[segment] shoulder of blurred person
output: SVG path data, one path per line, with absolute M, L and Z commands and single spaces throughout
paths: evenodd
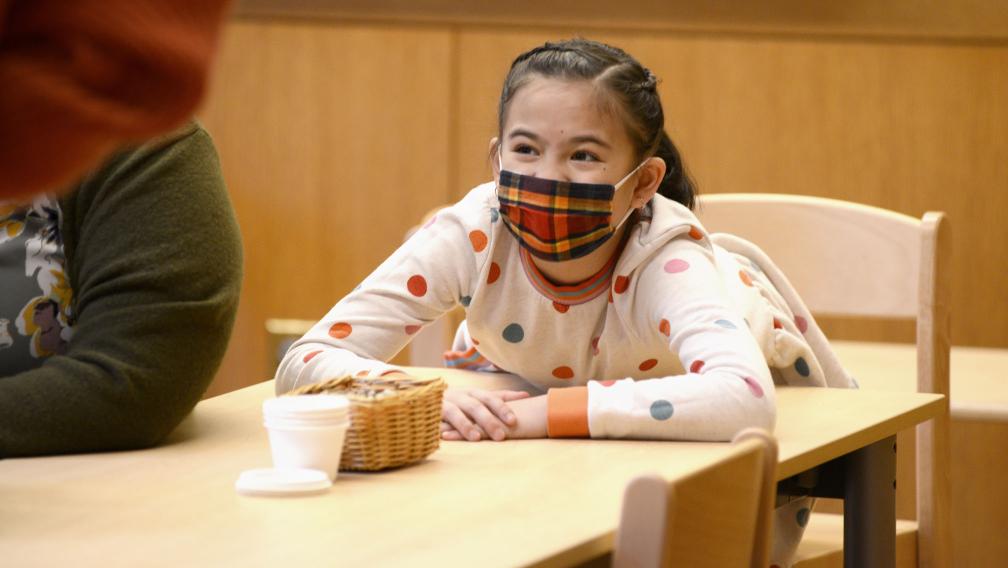
M 159 443 L 197 403 L 212 379 L 225 353 L 236 312 L 242 277 L 242 253 L 238 227 L 209 133 L 193 123 L 141 146 L 115 154 L 50 204 L 58 204 L 59 238 L 64 259 L 63 292 L 56 286 L 41 290 L 42 302 L 62 299 L 65 324 L 63 349 L 45 352 L 36 366 L 11 374 L 0 367 L 0 457 L 139 448 Z

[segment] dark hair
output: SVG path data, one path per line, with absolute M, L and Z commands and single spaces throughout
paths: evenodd
M 663 159 L 668 167 L 658 189 L 659 193 L 692 209 L 695 203 L 696 191 L 694 183 L 685 169 L 679 152 L 664 129 L 664 113 L 657 89 L 657 78 L 634 58 L 621 49 L 591 40 L 577 38 L 558 42 L 550 42 L 519 55 L 512 64 L 503 86 L 498 109 L 498 134 L 502 136 L 507 107 L 517 91 L 537 76 L 570 80 L 587 80 L 596 82 L 617 104 L 618 111 L 622 115 L 639 161 L 653 155 Z

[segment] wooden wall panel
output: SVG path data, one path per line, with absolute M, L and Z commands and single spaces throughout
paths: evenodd
M 806 0 L 764 0 L 757 2 L 730 0 L 699 2 L 692 0 L 633 0 L 627 3 L 608 0 L 580 0 L 576 2 L 544 2 L 540 0 L 511 0 L 507 2 L 467 2 L 456 0 L 237 0 L 236 13 L 245 16 L 277 16 L 352 19 L 526 27 L 530 26 L 561 25 L 583 29 L 626 29 L 670 32 L 795 34 L 806 35 L 845 35 L 941 39 L 966 38 L 972 41 L 994 41 L 1008 39 L 1008 6 L 1001 0 L 886 0 L 846 0 L 842 2 L 810 2 Z
M 1008 47 L 816 38 L 796 39 L 754 36 L 706 36 L 611 32 L 593 36 L 627 49 L 658 75 L 670 134 L 680 147 L 702 192 L 773 192 L 818 195 L 867 203 L 919 216 L 927 210 L 944 210 L 950 214 L 954 242 L 953 343 L 968 345 L 1008 346 L 1008 303 L 998 299 L 1008 285 L 1008 228 L 1002 219 L 1008 208 Z M 513 56 L 545 40 L 575 35 L 576 30 L 501 30 L 479 29 L 460 33 L 458 75 L 467 95 L 459 100 L 459 179 L 463 188 L 488 179 L 487 142 L 496 132 L 496 102 L 504 75 Z M 907 326 L 837 321 L 828 328 L 841 337 L 865 331 L 883 339 L 906 339 Z
M 270 317 L 317 319 L 396 248 L 406 229 L 431 208 L 447 201 L 448 149 L 444 133 L 449 130 L 450 36 L 446 31 L 381 26 L 267 22 L 236 22 L 227 27 L 211 91 L 200 117 L 218 145 L 225 176 L 243 230 L 246 274 L 239 316 L 229 351 L 211 395 L 270 378 L 264 321 Z

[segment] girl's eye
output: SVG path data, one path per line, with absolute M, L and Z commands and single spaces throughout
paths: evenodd
M 514 147 L 513 152 L 521 154 L 532 154 L 536 151 L 530 145 L 524 144 L 519 144 Z
M 578 150 L 572 155 L 572 159 L 576 161 L 586 161 L 590 162 L 599 161 L 599 157 L 589 151 L 583 150 Z

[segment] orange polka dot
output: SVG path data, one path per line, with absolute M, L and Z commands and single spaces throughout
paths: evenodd
M 591 343 L 594 355 L 598 355 L 600 351 L 600 350 L 598 346 L 600 338 L 601 337 L 596 337 L 592 339 Z
M 655 367 L 659 362 L 655 359 L 649 359 L 639 364 L 639 370 L 644 371 L 650 370 Z
M 565 313 L 569 310 L 569 306 L 564 304 L 559 303 L 554 301 L 552 304 L 555 310 L 560 313 Z
M 471 339 L 473 343 L 473 345 L 477 346 L 481 343 L 474 337 L 471 337 Z
M 553 376 L 559 379 L 568 379 L 573 378 L 574 374 L 573 370 L 569 367 L 565 366 L 561 366 L 556 368 L 551 372 Z
M 629 278 L 621 275 L 617 277 L 614 285 L 614 289 L 617 294 L 621 294 L 627 290 L 629 286 Z
M 695 360 L 691 365 L 689 369 L 690 373 L 699 373 L 704 366 L 705 362 L 701 360 Z
M 363 377 L 368 375 L 370 371 L 366 370 L 362 370 L 357 373 L 356 374 L 357 377 Z
M 750 277 L 744 270 L 739 270 L 739 276 L 742 282 L 747 286 L 753 286 L 753 283 Z
M 423 297 L 427 292 L 428 287 L 426 279 L 420 275 L 412 275 L 407 282 L 407 288 L 411 294 L 417 297 Z
M 776 318 L 773 318 L 773 328 L 776 329 L 782 329 L 782 325 L 780 321 Z
M 492 284 L 497 281 L 500 276 L 501 272 L 500 266 L 496 262 L 492 262 L 489 271 L 487 278 L 487 283 Z
M 303 358 L 303 362 L 307 364 L 309 361 L 322 352 L 321 350 L 317 350 L 309 353 Z
M 666 319 L 662 319 L 659 326 L 659 330 L 663 335 L 668 336 L 670 335 L 670 322 Z
M 348 337 L 352 332 L 352 327 L 349 323 L 343 322 L 339 322 L 330 327 L 329 332 L 330 336 L 336 339 L 342 339 Z
M 412 335 L 416 333 L 421 329 L 421 325 L 406 325 L 405 327 L 405 331 L 407 335 Z
M 600 384 L 605 387 L 610 387 L 616 383 L 616 381 L 614 380 L 606 380 L 602 381 L 599 381 Z
M 482 231 L 478 230 L 474 230 L 469 233 L 470 241 L 475 252 L 480 252 L 484 250 L 488 243 L 488 236 Z
M 700 240 L 703 238 L 703 234 L 698 227 L 692 226 L 689 232 L 689 236 L 695 240 Z

